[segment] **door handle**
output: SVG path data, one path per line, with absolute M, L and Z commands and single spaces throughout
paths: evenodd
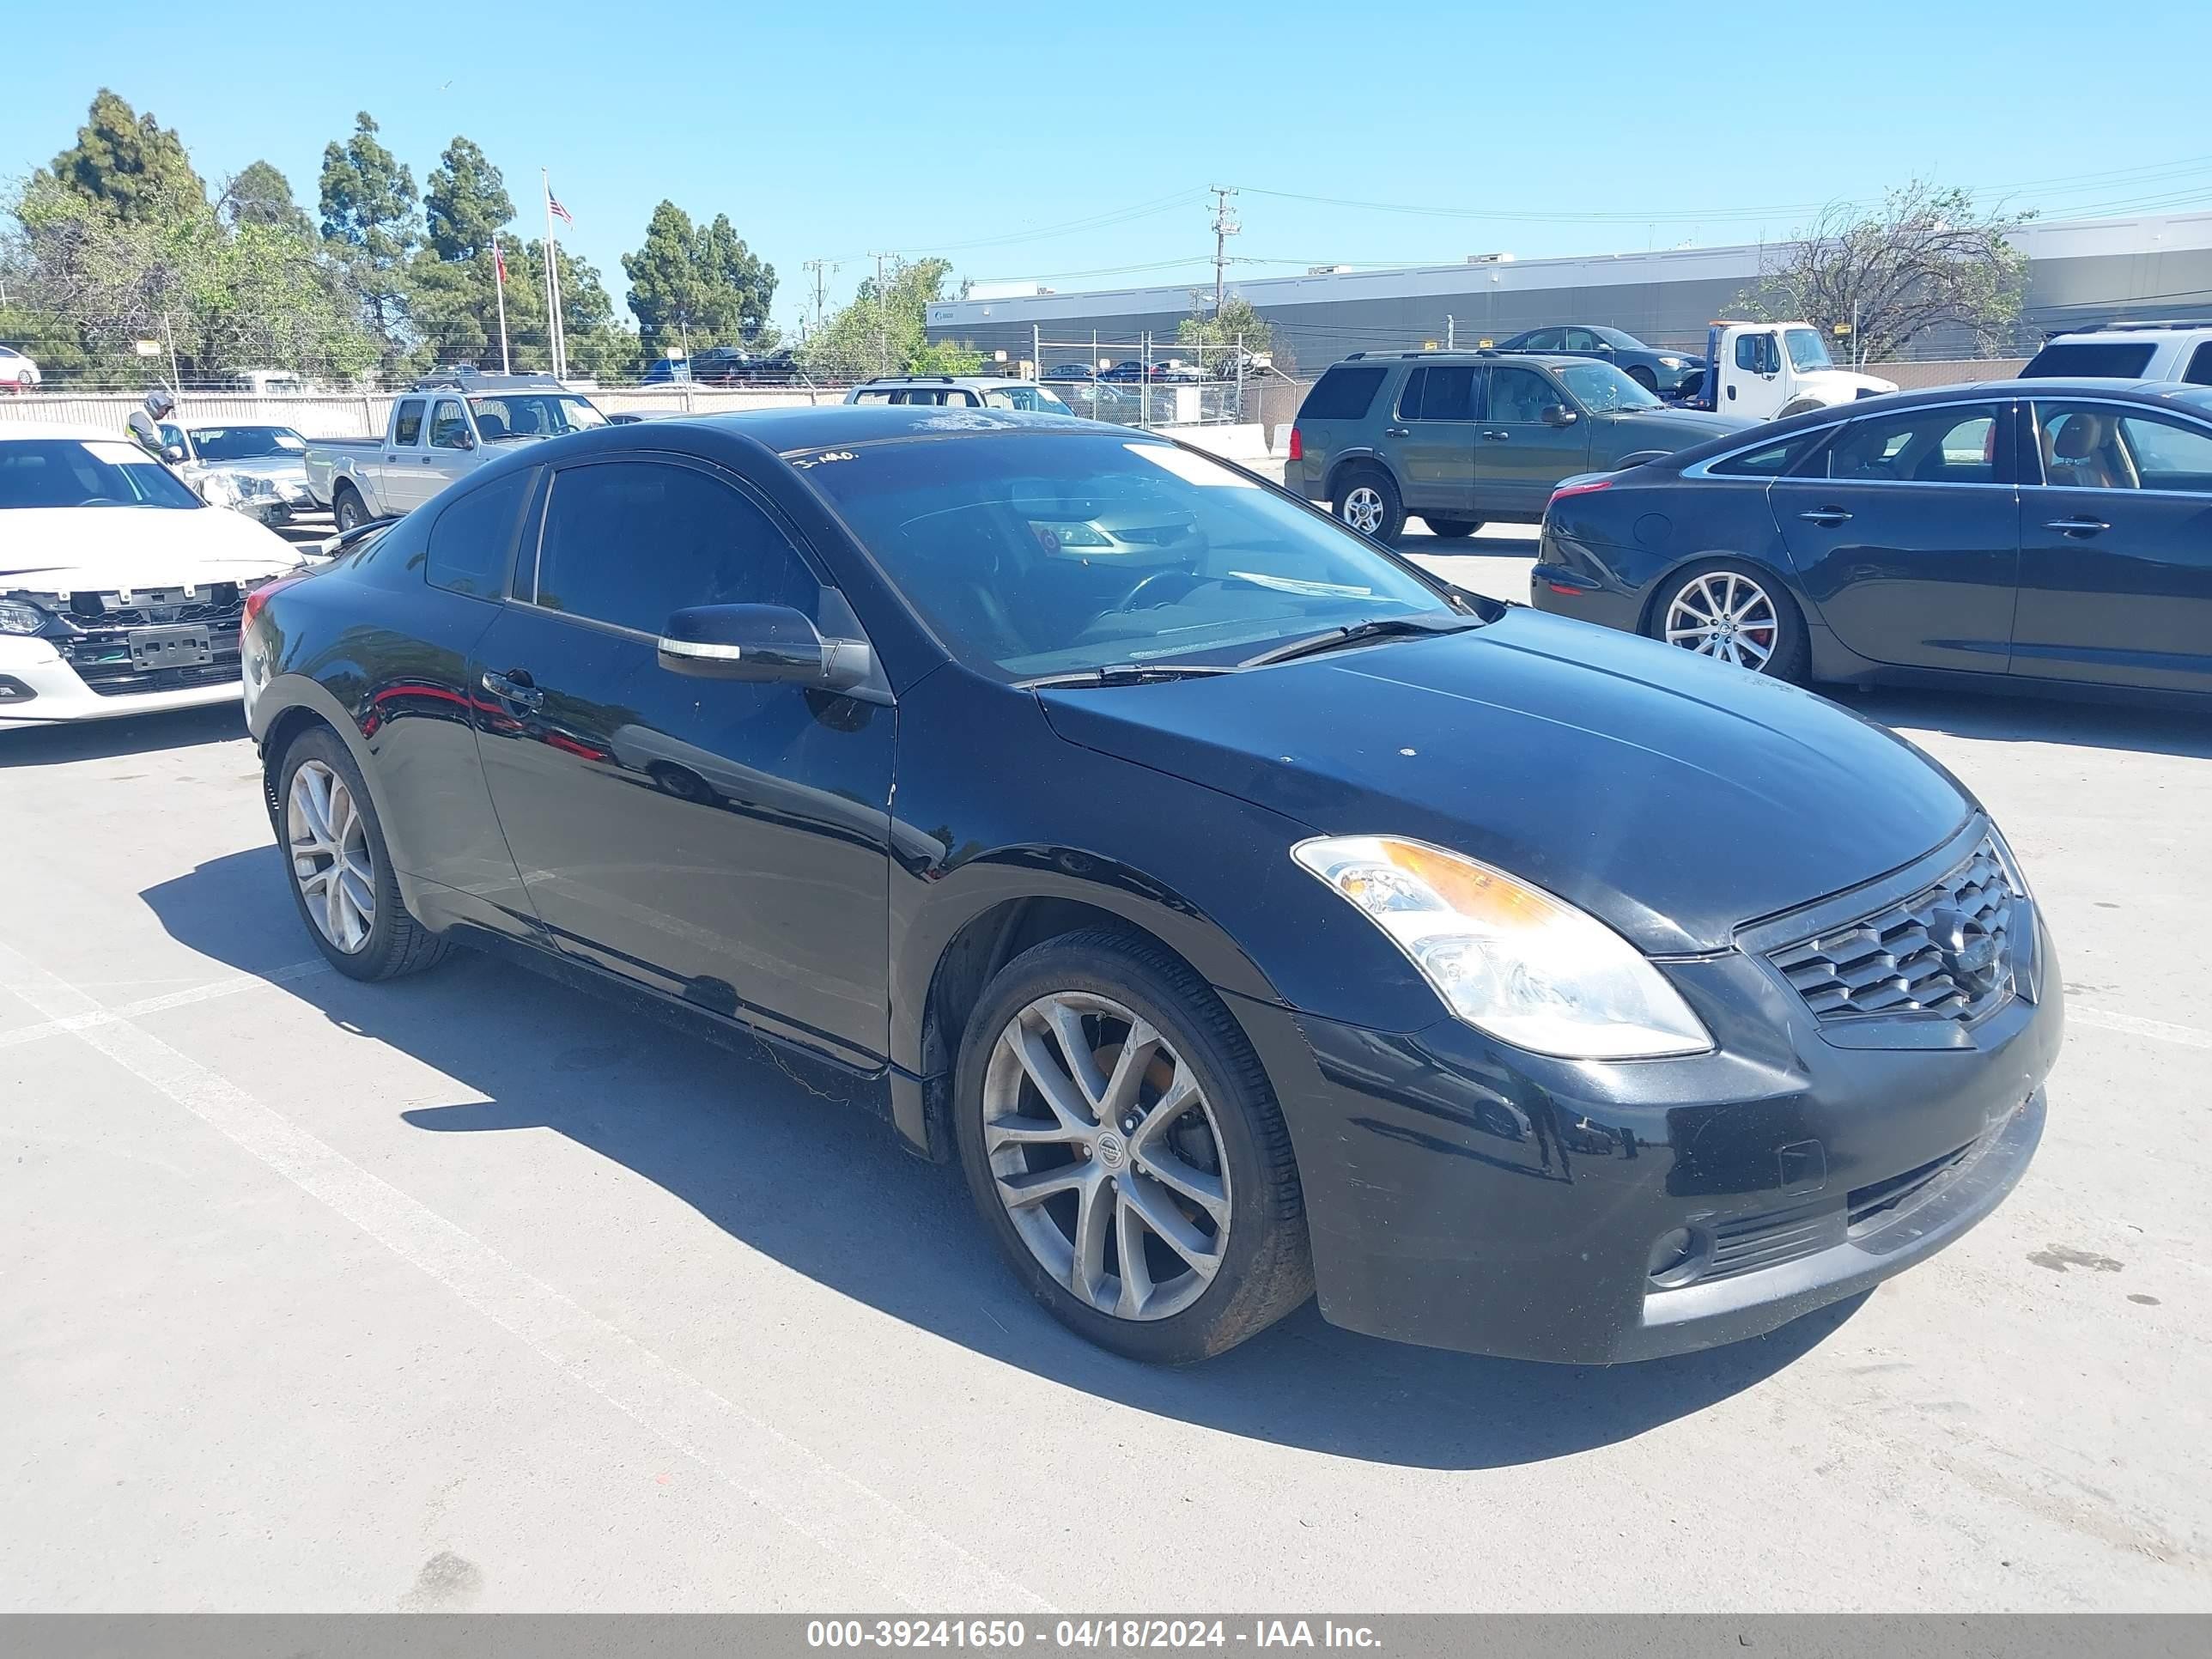
M 1824 507 L 1801 512 L 1797 516 L 1802 520 L 1827 527 L 1833 527 L 1848 521 L 1853 516 L 1847 511 L 1836 507 Z
M 2084 517 L 2047 520 L 2045 528 L 2075 536 L 2090 536 L 2109 529 L 2109 523 Z
M 1510 432 L 1494 429 L 1490 429 L 1483 432 L 1482 435 L 1485 440 L 1494 441 L 1509 441 L 1510 435 Z
M 504 675 L 487 671 L 482 677 L 482 685 L 494 696 L 527 709 L 536 709 L 542 705 L 545 694 L 535 688 L 526 670 L 517 669 Z
M 1403 437 L 1411 435 L 1410 429 L 1398 427 L 1386 427 L 1385 431 L 1385 435 L 1395 437 Z
M 426 453 L 418 458 L 422 465 L 431 465 L 434 464 L 436 458 L 431 457 Z

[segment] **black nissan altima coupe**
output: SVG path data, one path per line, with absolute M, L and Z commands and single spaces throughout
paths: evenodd
M 1312 1294 L 1340 1326 L 1425 1344 L 1568 1362 L 1633 1359 L 1745 1338 L 1864 1288 L 1942 1249 L 2000 1202 L 2034 1151 L 2063 1018 L 2052 947 L 2004 838 L 1958 781 L 1888 733 L 1798 690 L 1641 640 L 1459 593 L 1248 473 L 1157 437 L 1052 416 L 854 406 L 606 428 L 499 459 L 322 570 L 251 597 L 244 668 L 272 820 L 302 920 L 339 971 L 369 981 L 427 969 L 461 941 L 507 951 L 707 1030 L 841 1066 L 920 1154 L 960 1162 L 985 1224 L 1027 1288 L 1083 1335 L 1146 1360 L 1191 1361 L 1257 1334 Z

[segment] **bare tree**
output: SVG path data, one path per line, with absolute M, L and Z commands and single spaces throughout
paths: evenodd
M 1995 350 L 2021 316 L 2027 259 L 2008 239 L 2033 214 L 1978 210 L 1966 192 L 1916 180 L 1887 194 L 1880 210 L 1869 212 L 1847 204 L 1833 204 L 1801 239 L 1771 252 L 1758 288 L 1743 295 L 1743 303 L 1760 316 L 1778 320 L 1801 318 L 1846 343 L 1854 363 L 1889 359 L 1929 330 L 1949 325 L 1970 331 L 1984 352 Z

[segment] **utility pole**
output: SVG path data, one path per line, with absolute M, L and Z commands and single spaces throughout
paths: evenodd
M 1216 239 L 1214 300 L 1213 311 L 1218 318 L 1224 301 L 1225 243 L 1227 237 L 1240 233 L 1241 226 L 1231 212 L 1229 201 L 1237 192 L 1234 188 L 1216 186 L 1209 188 L 1216 199 L 1212 226 Z
M 1451 314 L 1447 313 L 1447 323 L 1446 350 L 1455 349 L 1455 319 Z
M 878 322 L 878 374 L 888 374 L 888 316 L 886 308 L 885 261 L 890 256 L 885 252 L 877 252 L 871 254 L 876 264 L 874 303 Z
M 841 268 L 838 263 L 817 258 L 804 262 L 803 269 L 811 273 L 813 279 L 816 327 L 819 328 L 825 319 L 825 283 L 827 273 L 833 273 Z

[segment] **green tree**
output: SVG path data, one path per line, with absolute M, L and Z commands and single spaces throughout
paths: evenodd
M 653 210 L 641 248 L 622 258 L 631 284 L 626 299 L 644 337 L 653 349 L 672 346 L 685 351 L 716 344 L 761 343 L 777 281 L 774 268 L 760 260 L 738 235 L 726 216 L 718 216 L 710 224 L 698 225 L 672 202 L 665 200 Z
M 142 117 L 120 96 L 103 87 L 92 100 L 86 123 L 78 129 L 76 144 L 53 158 L 50 174 L 64 187 L 106 205 L 125 220 L 166 214 L 173 204 L 192 196 L 204 199 L 204 185 L 191 166 L 187 152 L 175 131 L 162 128 L 150 112 Z
M 853 301 L 825 319 L 799 350 L 802 362 L 818 380 L 854 379 L 883 373 L 945 372 L 933 366 L 943 360 L 944 342 L 933 346 L 926 337 L 927 306 L 941 299 L 951 265 L 941 258 L 892 265 L 880 289 L 873 277 L 863 281 Z M 974 353 L 975 364 L 981 366 L 981 354 Z
M 493 238 L 516 214 L 500 171 L 473 141 L 457 135 L 442 154 L 440 166 L 428 176 L 424 198 L 428 244 L 438 258 L 451 261 L 472 261 L 491 247 Z
M 319 182 L 320 234 L 339 252 L 352 289 L 375 331 L 394 346 L 406 312 L 405 264 L 421 234 L 412 173 L 378 140 L 378 125 L 367 112 L 360 112 L 354 135 L 343 145 L 334 142 L 325 147 Z
M 217 209 L 234 228 L 254 225 L 304 233 L 313 229 L 308 218 L 297 204 L 288 179 L 270 162 L 258 160 L 225 183 Z
M 1277 367 L 1287 368 L 1291 366 L 1274 338 L 1273 327 L 1242 295 L 1227 295 L 1217 312 L 1212 306 L 1211 295 L 1194 290 L 1192 296 L 1193 313 L 1179 320 L 1176 339 L 1179 344 L 1196 348 L 1200 368 L 1208 374 L 1234 374 L 1237 349 L 1250 356 L 1271 354 Z
M 497 292 L 494 263 L 489 249 L 471 261 L 439 260 L 426 252 L 418 256 L 410 271 L 415 344 L 404 367 L 415 371 L 465 363 L 495 370 L 500 365 Z M 594 267 L 561 248 L 559 267 L 570 374 L 575 377 L 610 380 L 634 378 L 641 363 L 638 338 L 615 323 L 613 305 Z M 518 372 L 550 370 L 552 362 L 544 294 L 544 246 L 542 241 L 507 245 L 506 304 L 510 366 Z
M 1916 180 L 1887 194 L 1881 209 L 1869 212 L 1849 204 L 1832 205 L 1800 240 L 1777 249 L 1740 303 L 1762 319 L 1810 321 L 1826 337 L 1844 340 L 1854 363 L 1893 359 L 1921 334 L 1945 326 L 1967 331 L 1985 350 L 2007 341 L 2020 320 L 2026 285 L 2026 258 L 2009 238 L 2033 215 L 1979 210 L 1966 191 Z

